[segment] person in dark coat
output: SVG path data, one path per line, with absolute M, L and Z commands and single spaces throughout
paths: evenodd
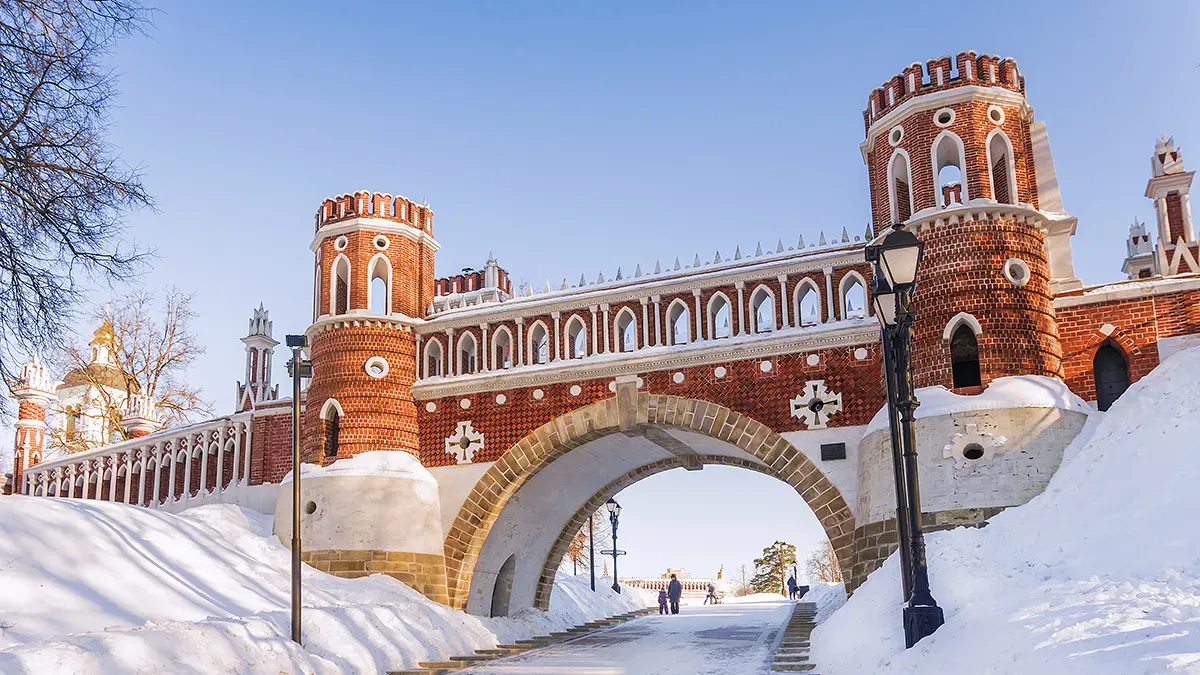
M 787 585 L 789 593 L 789 598 L 793 600 L 797 599 L 798 584 L 794 576 L 789 576 L 787 581 Z
M 667 593 L 670 601 L 671 614 L 679 614 L 679 604 L 682 593 L 682 585 L 678 580 L 676 575 L 672 574 Z
M 658 596 L 658 602 L 660 614 L 661 616 L 667 614 L 668 608 L 668 597 L 666 587 L 660 589 Z

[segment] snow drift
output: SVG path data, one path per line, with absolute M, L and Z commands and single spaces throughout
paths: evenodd
M 1044 493 L 1025 505 L 1000 514 L 985 528 L 934 533 L 926 538 L 933 593 L 946 612 L 946 625 L 911 650 L 903 649 L 898 561 L 894 555 L 813 635 L 813 656 L 826 675 L 920 673 L 1021 673 L 1025 675 L 1126 675 L 1200 672 L 1200 537 L 1194 524 L 1200 502 L 1200 347 L 1178 353 L 1128 390 L 1107 413 L 1094 415 L 1065 454 L 1066 459 Z
M 547 613 L 528 610 L 509 618 L 481 619 L 433 603 L 400 582 L 381 575 L 348 581 L 304 567 L 304 650 L 289 641 L 289 553 L 270 532 L 270 516 L 228 505 L 204 506 L 176 515 L 106 502 L 14 496 L 0 499 L 0 673 L 70 673 L 85 675 L 116 673 L 373 673 L 412 667 L 419 661 L 443 659 L 649 605 L 650 598 L 632 590 L 620 596 L 601 584 L 593 595 L 584 579 L 559 577 Z

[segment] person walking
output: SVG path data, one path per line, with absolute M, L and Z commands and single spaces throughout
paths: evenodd
M 679 614 L 679 604 L 682 593 L 682 585 L 677 578 L 677 574 L 671 574 L 671 580 L 668 586 L 667 592 L 670 603 L 671 614 Z
M 713 605 L 717 603 L 715 584 L 711 583 L 707 585 L 707 593 L 703 604 L 707 605 L 711 599 Z
M 794 575 L 788 577 L 787 584 L 789 595 L 789 599 L 793 600 L 797 599 L 798 586 L 797 581 Z
M 660 589 L 658 596 L 658 602 L 660 615 L 664 615 L 667 614 L 668 608 L 668 597 L 666 587 Z

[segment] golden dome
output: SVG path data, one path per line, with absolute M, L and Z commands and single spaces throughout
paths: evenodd
M 102 344 L 112 346 L 114 341 L 114 333 L 112 324 L 106 317 L 103 322 L 94 333 L 93 337 L 89 344 L 92 345 Z

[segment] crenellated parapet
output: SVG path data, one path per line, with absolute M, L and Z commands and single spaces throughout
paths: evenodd
M 973 51 L 965 51 L 958 54 L 953 60 L 948 55 L 928 60 L 924 66 L 918 62 L 913 63 L 871 91 L 866 108 L 863 112 L 865 130 L 869 131 L 874 122 L 907 101 L 915 97 L 969 85 L 1001 88 L 1024 95 L 1025 83 L 1014 60 L 986 54 L 978 55 Z
M 432 235 L 433 211 L 428 204 L 419 204 L 403 196 L 394 197 L 390 194 L 365 191 L 357 191 L 351 194 L 343 194 L 333 198 L 326 198 L 315 215 L 315 223 L 317 231 L 326 225 L 356 218 L 376 218 L 390 220 L 408 225 Z

